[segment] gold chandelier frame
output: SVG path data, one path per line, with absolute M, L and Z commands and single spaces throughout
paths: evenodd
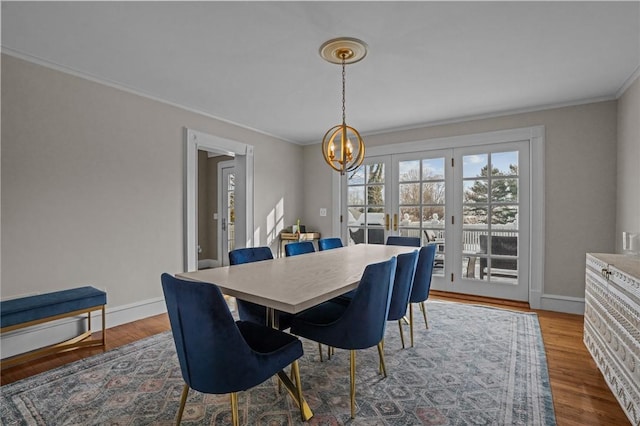
M 361 61 L 367 55 L 367 45 L 359 39 L 342 37 L 326 41 L 320 48 L 320 55 L 330 63 L 342 65 L 342 123 L 332 127 L 324 135 L 322 145 L 323 156 L 328 165 L 343 175 L 358 168 L 363 162 L 365 151 L 364 141 L 356 129 L 346 124 L 346 109 L 345 105 L 346 91 L 346 65 Z

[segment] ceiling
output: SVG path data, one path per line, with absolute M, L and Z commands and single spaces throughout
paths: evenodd
M 347 66 L 347 123 L 367 135 L 391 130 L 615 98 L 637 73 L 640 62 L 640 2 L 266 2 L 2 2 L 2 52 L 156 98 L 299 144 L 319 143 L 327 129 L 341 121 L 341 66 L 323 61 L 317 49 L 326 40 L 340 36 L 361 38 L 370 46 L 364 61 Z

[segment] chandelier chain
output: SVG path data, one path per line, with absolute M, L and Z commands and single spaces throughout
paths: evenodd
M 346 115 L 345 98 L 346 72 L 345 68 L 345 63 L 346 55 L 342 53 L 342 117 L 343 125 L 347 124 L 346 123 Z

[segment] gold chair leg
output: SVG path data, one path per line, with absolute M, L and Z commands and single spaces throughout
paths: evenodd
M 318 346 L 320 358 L 320 362 L 323 362 L 322 345 L 321 343 L 318 343 Z
M 297 391 L 298 401 L 304 401 L 302 393 L 302 389 L 300 376 L 299 369 L 298 361 L 296 359 L 291 365 L 292 376 L 293 376 Z M 302 422 L 306 421 L 305 411 L 303 403 L 299 403 Z
M 409 313 L 410 317 L 409 319 L 410 333 L 411 347 L 414 347 L 414 331 L 413 327 L 414 323 L 413 314 L 413 306 L 410 302 L 409 307 Z
M 350 392 L 351 414 L 351 418 L 354 419 L 355 417 L 355 373 L 356 357 L 355 350 L 351 350 L 350 353 Z
M 177 413 L 176 425 L 179 426 L 181 422 L 181 420 L 185 406 L 189 390 L 189 386 L 185 383 L 181 396 L 180 404 L 178 414 Z
M 379 357 L 379 370 L 380 374 L 383 374 L 384 368 L 383 363 L 383 359 L 380 355 Z M 380 343 L 379 341 L 379 347 L 380 345 L 384 350 L 384 339 L 382 339 Z M 378 348 L 380 351 L 380 347 Z
M 237 393 L 233 391 L 230 395 L 231 399 L 232 425 L 235 426 L 239 426 L 238 409 L 238 402 Z
M 426 307 L 424 303 L 425 302 L 420 302 L 421 309 L 423 314 L 426 329 L 429 329 L 428 322 L 427 318 Z
M 403 334 L 402 319 L 401 319 L 399 320 L 398 321 L 399 329 L 401 340 L 403 350 L 405 347 L 405 343 Z
M 382 341 L 377 345 L 379 354 L 381 370 L 383 377 L 387 378 L 386 368 L 384 358 L 383 345 L 383 341 Z

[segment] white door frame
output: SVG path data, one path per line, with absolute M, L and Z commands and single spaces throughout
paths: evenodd
M 253 146 L 190 129 L 185 128 L 186 164 L 185 189 L 185 225 L 184 268 L 186 272 L 197 270 L 197 231 L 198 227 L 197 214 L 198 210 L 197 197 L 197 152 L 201 149 L 235 157 L 236 174 L 235 178 L 236 190 L 235 194 L 236 212 L 245 212 L 236 216 L 236 230 L 235 239 L 236 247 L 251 247 L 253 243 L 254 214 L 253 209 L 254 169 Z
M 543 292 L 544 266 L 545 223 L 544 174 L 545 167 L 544 160 L 545 126 L 537 126 L 458 136 L 430 139 L 372 147 L 367 149 L 367 156 L 376 156 L 415 152 L 429 150 L 487 145 L 503 142 L 528 140 L 530 152 L 530 216 L 529 220 L 531 232 L 529 258 L 529 303 L 531 308 L 540 309 Z M 340 191 L 333 191 L 334 205 L 340 205 Z M 334 229 L 334 233 L 340 232 L 344 235 L 346 227 L 345 221 L 340 228 Z

